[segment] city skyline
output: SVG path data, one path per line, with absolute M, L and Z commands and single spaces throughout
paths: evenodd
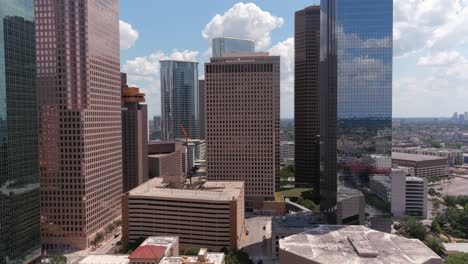
M 203 1 L 188 4 L 187 10 L 197 10 L 197 16 L 185 15 L 184 23 L 172 23 L 173 31 L 155 31 L 150 25 L 168 20 L 172 13 L 166 10 L 175 10 L 180 1 L 160 3 L 145 1 L 146 11 L 127 0 L 121 0 L 121 20 L 129 23 L 122 23 L 123 31 L 122 38 L 128 48 L 132 42 L 134 47 L 122 51 L 121 66 L 129 72 L 130 83 L 139 85 L 148 96 L 149 117 L 159 113 L 159 83 L 154 81 L 159 79 L 157 60 L 165 57 L 195 59 L 201 63 L 209 60 L 207 52 L 210 48 L 209 38 L 218 34 L 229 36 L 255 39 L 259 51 L 270 51 L 274 55 L 282 55 L 282 81 L 281 118 L 291 118 L 294 112 L 293 101 L 293 59 L 294 12 L 310 5 L 319 4 L 319 1 L 295 1 L 286 5 L 280 2 L 250 1 L 254 4 L 238 4 L 238 1 L 224 1 L 214 4 L 210 3 L 210 8 L 204 8 L 208 3 Z M 468 68 L 468 48 L 466 35 L 467 29 L 463 23 L 467 24 L 468 8 L 461 0 L 436 0 L 432 1 L 407 1 L 394 6 L 394 90 L 393 117 L 448 117 L 454 112 L 463 108 L 463 98 L 468 95 L 463 85 L 463 70 Z M 236 30 L 233 25 L 243 28 L 247 28 L 262 17 L 268 24 L 262 23 L 255 35 Z M 245 10 L 246 17 L 236 20 L 235 14 Z M 201 65 L 199 76 L 203 76 Z M 185 41 L 188 36 L 191 42 Z

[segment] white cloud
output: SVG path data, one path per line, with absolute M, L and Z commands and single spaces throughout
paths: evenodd
M 195 61 L 199 55 L 198 51 L 185 50 L 181 51 L 177 50 L 173 50 L 171 54 L 168 55 L 163 52 L 158 52 L 142 57 L 136 57 L 135 59 L 126 61 L 122 68 L 122 71 L 127 73 L 128 80 L 136 83 L 145 94 L 145 98 L 148 105 L 148 110 L 149 118 L 156 114 L 159 114 L 160 110 L 160 60 L 168 60 Z
M 203 37 L 208 40 L 217 37 L 237 37 L 251 39 L 256 42 L 256 49 L 261 51 L 267 49 L 270 45 L 271 39 L 270 32 L 275 29 L 282 26 L 284 22 L 283 18 L 274 16 L 268 12 L 264 11 L 253 3 L 243 3 L 241 2 L 236 4 L 222 15 L 218 14 L 206 25 L 202 32 Z
M 139 33 L 128 23 L 124 21 L 120 20 L 119 19 L 120 39 L 120 48 L 121 50 L 125 50 L 131 48 L 139 37 Z
M 398 1 L 394 0 L 394 49 L 396 57 L 406 56 L 424 50 L 425 48 L 438 49 L 449 49 L 468 42 L 468 6 L 468 0 L 412 0 Z
M 467 63 L 467 61 L 462 54 L 461 54 L 457 51 L 453 50 L 451 51 L 446 51 L 436 52 L 427 56 L 421 57 L 418 62 L 417 65 L 424 66 L 446 66 L 460 64 Z
M 275 45 L 270 49 L 270 54 L 280 56 L 281 60 L 281 117 L 294 117 L 294 38 L 291 37 L 286 40 Z

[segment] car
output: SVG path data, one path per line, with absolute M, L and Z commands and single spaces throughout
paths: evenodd
M 266 226 L 263 226 L 263 230 L 266 230 Z
M 246 229 L 246 235 L 249 235 L 249 229 Z

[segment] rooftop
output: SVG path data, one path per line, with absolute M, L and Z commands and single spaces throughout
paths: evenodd
M 370 229 L 363 226 L 357 226 L 323 225 L 317 228 L 295 235 L 280 240 L 280 249 L 309 260 L 314 263 L 367 264 L 392 264 L 396 263 L 417 264 L 437 264 L 442 263 L 442 259 L 417 239 L 410 239 Z
M 445 157 L 433 156 L 428 155 L 412 154 L 396 152 L 392 152 L 392 159 L 402 160 L 419 161 L 426 161 L 439 160 L 447 160 Z
M 198 262 L 198 256 L 187 256 L 171 257 L 167 257 L 163 258 L 159 264 L 206 264 L 220 264 L 224 263 L 224 253 L 207 253 L 206 261 L 202 262 Z
M 168 184 L 163 182 L 163 178 L 154 178 L 128 192 L 129 196 L 142 196 L 187 199 L 218 201 L 224 201 L 237 200 L 243 191 L 244 183 L 242 182 L 223 182 L 219 181 L 213 182 L 206 182 L 199 185 L 190 186 L 186 185 L 181 188 L 167 188 Z
M 461 253 L 468 253 L 468 243 L 443 243 L 443 245 L 446 250 L 447 251 L 452 253 L 456 252 Z
M 164 246 L 145 245 L 141 246 L 140 246 L 132 252 L 128 258 L 131 259 L 153 259 L 158 260 L 165 256 L 166 250 L 167 248 Z
M 279 217 L 274 217 L 272 221 L 272 228 L 273 232 L 278 232 L 290 230 L 302 230 L 304 231 L 313 228 L 318 227 L 319 225 L 324 223 L 324 219 L 322 215 L 318 213 L 311 212 L 309 213 L 300 214 L 292 215 L 287 215 Z
M 129 260 L 128 255 L 89 255 L 83 259 L 78 263 L 83 264 L 126 264 L 130 263 L 130 258 Z

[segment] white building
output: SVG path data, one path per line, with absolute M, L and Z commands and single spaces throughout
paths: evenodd
M 428 187 L 426 178 L 416 177 L 412 174 L 408 174 L 412 171 L 404 168 L 399 168 L 397 169 L 392 169 L 391 178 L 391 206 L 392 214 L 396 217 L 400 217 L 404 215 L 411 215 L 416 217 L 426 219 L 428 214 L 427 201 L 427 195 Z

